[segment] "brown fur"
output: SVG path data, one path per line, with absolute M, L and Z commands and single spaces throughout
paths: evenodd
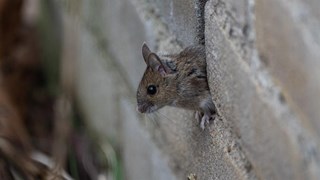
M 143 55 L 148 66 L 139 85 L 137 93 L 138 110 L 143 113 L 150 113 L 166 105 L 199 111 L 206 114 L 214 114 L 215 108 L 211 98 L 207 81 L 206 69 L 205 50 L 204 46 L 192 46 L 185 49 L 178 54 L 158 56 L 161 63 L 166 71 L 165 75 L 161 75 L 157 69 L 148 65 L 148 58 L 152 52 L 144 44 L 143 51 Z M 155 85 L 157 88 L 157 93 L 153 95 L 147 94 L 147 89 L 149 85 Z M 202 107 L 201 102 L 206 102 Z

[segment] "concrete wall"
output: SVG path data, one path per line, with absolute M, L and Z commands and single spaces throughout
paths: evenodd
M 175 179 L 186 179 L 188 175 L 195 174 L 199 180 L 206 179 L 318 179 L 320 175 L 320 16 L 320 2 L 316 0 L 256 0 L 163 0 L 97 0 L 85 1 L 59 1 L 65 22 L 65 28 L 69 35 L 66 39 L 78 39 L 74 41 L 68 40 L 68 46 L 76 47 L 73 61 L 76 73 L 76 90 L 78 98 L 89 125 L 103 139 L 111 139 L 120 150 L 123 159 L 125 179 L 141 180 L 156 179 L 162 180 Z M 212 97 L 218 108 L 219 117 L 202 132 L 193 116 L 193 112 L 168 107 L 151 116 L 138 115 L 135 110 L 135 91 L 145 69 L 145 65 L 141 56 L 141 45 L 145 40 L 153 50 L 164 52 L 177 52 L 189 45 L 201 43 L 206 44 L 208 79 Z

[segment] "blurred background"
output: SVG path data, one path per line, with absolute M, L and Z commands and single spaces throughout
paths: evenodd
M 314 0 L 98 0 L 0 0 L 0 158 L 0 179 L 41 179 L 156 180 L 183 179 L 193 180 L 212 179 L 320 179 L 320 1 Z M 175 53 L 190 45 L 202 44 L 206 47 L 208 82 L 212 96 L 218 111 L 218 117 L 202 132 L 191 111 L 166 107 L 151 115 L 138 114 L 135 110 L 136 104 L 135 93 L 146 66 L 140 53 L 143 41 L 155 52 Z

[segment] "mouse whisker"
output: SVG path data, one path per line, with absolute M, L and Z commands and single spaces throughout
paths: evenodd
M 157 112 L 153 112 L 157 115 L 161 115 L 159 116 L 162 117 L 168 120 L 172 123 L 175 123 L 174 120 L 173 120 L 169 118 L 164 114 L 159 111 L 155 111 Z
M 157 117 L 153 115 L 156 115 L 153 113 L 149 114 L 146 114 L 149 119 L 151 119 L 151 120 L 154 126 L 155 125 L 157 127 L 159 127 L 159 122 L 157 121 Z

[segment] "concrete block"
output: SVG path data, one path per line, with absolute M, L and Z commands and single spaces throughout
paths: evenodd
M 311 135 L 308 128 L 302 125 L 297 116 L 285 107 L 281 106 L 278 101 L 272 99 L 267 92 L 270 90 L 259 84 L 259 80 L 255 79 L 256 75 L 242 58 L 239 54 L 237 50 L 225 35 L 224 31 L 219 26 L 217 20 L 219 18 L 214 11 L 215 1 L 209 1 L 206 6 L 206 43 L 209 84 L 213 99 L 217 106 L 219 113 L 229 121 L 232 125 L 234 133 L 238 135 L 241 139 L 241 147 L 245 152 L 252 165 L 253 170 L 260 179 L 299 179 L 316 177 L 317 174 L 309 173 L 314 167 L 319 170 L 319 165 L 312 166 L 313 163 L 317 164 L 317 161 L 310 159 L 317 158 L 318 154 L 314 155 L 310 154 L 305 154 L 305 145 L 299 141 L 299 137 L 303 136 L 303 143 L 313 142 L 308 145 L 317 144 L 312 148 L 315 152 L 318 147 L 318 141 Z M 277 89 L 271 82 L 269 89 Z M 262 79 L 268 81 L 269 77 L 266 74 Z M 307 161 L 308 167 L 305 166 Z
M 251 64 L 251 59 L 254 40 L 254 29 L 253 25 L 254 17 L 254 2 L 250 0 L 214 0 L 211 4 L 212 13 L 215 15 L 218 27 L 221 28 L 225 35 L 232 43 L 236 50 L 246 63 Z
M 193 112 L 175 108 L 168 107 L 161 110 L 157 114 L 157 125 L 149 130 L 153 133 L 154 142 L 161 148 L 161 151 L 169 155 L 171 168 L 175 171 L 178 179 L 185 179 L 190 174 L 195 174 L 198 179 L 251 179 L 255 179 L 255 175 L 253 171 L 250 170 L 251 165 L 246 159 L 245 155 L 238 148 L 237 138 L 230 131 L 226 122 L 220 119 L 215 121 L 203 131 L 199 128 L 199 123 L 194 119 Z
M 304 124 L 320 137 L 320 120 L 319 122 L 320 113 L 319 109 L 320 105 L 320 98 L 319 94 L 320 90 L 320 36 L 319 32 L 320 28 L 320 16 L 315 16 L 320 10 L 320 6 L 312 6 L 316 1 L 294 1 L 290 2 L 284 1 L 272 0 L 267 2 L 261 1 L 257 1 L 256 8 L 256 24 L 257 46 L 261 60 L 268 69 L 283 91 L 284 96 L 283 100 L 295 109 Z M 320 5 L 319 1 L 316 2 Z
M 98 50 L 98 52 L 107 52 L 114 60 L 114 64 L 123 69 L 121 73 L 123 77 L 128 78 L 128 86 L 132 89 L 136 89 L 145 68 L 141 53 L 142 42 L 146 39 L 145 25 L 141 21 L 136 11 L 137 10 L 132 3 L 126 0 L 107 0 L 99 1 L 95 0 L 93 1 L 83 1 L 83 19 L 88 32 L 92 34 L 96 38 L 96 42 L 95 46 Z
M 142 125 L 141 121 L 136 114 L 136 112 L 134 109 L 126 99 L 121 99 L 121 107 L 123 111 L 121 119 L 125 120 L 122 122 L 123 136 L 123 157 L 126 175 L 125 179 L 132 180 L 173 180 L 177 179 L 169 166 L 168 161 L 168 155 L 161 153 L 158 148 L 154 143 L 149 133 Z
M 120 125 L 119 112 L 119 105 L 117 101 L 123 87 L 117 82 L 117 78 L 114 72 L 105 70 L 107 69 L 105 61 L 111 59 L 103 59 L 95 47 L 94 39 L 83 27 L 79 26 L 78 29 L 81 36 L 80 41 L 79 54 L 75 62 L 76 75 L 75 82 L 77 96 L 81 107 L 89 126 L 100 136 L 104 138 L 112 139 L 114 142 L 119 143 L 119 138 L 120 134 L 119 129 Z
M 199 18 L 201 18 L 199 14 L 200 13 L 199 8 L 199 4 L 198 0 L 152 0 L 150 1 L 155 8 L 156 12 L 165 23 L 170 31 L 176 36 L 178 41 L 184 46 L 189 46 L 198 43 L 198 37 L 200 32 L 199 31 Z

